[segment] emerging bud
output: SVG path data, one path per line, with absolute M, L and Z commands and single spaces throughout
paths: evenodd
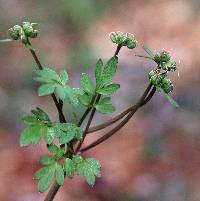
M 15 27 L 9 29 L 9 33 L 10 37 L 14 40 L 18 40 L 20 36 L 20 33 L 22 29 L 22 27 L 18 25 L 13 26 Z
M 109 35 L 110 38 L 112 42 L 121 46 L 126 46 L 130 49 L 132 49 L 136 47 L 136 41 L 133 35 L 128 33 L 125 34 L 119 31 L 115 32 L 111 32 Z
M 30 36 L 33 32 L 34 30 L 30 22 L 23 22 L 23 30 L 26 36 L 29 37 L 30 37 Z
M 161 86 L 164 92 L 168 94 L 172 92 L 173 90 L 173 85 L 170 79 L 166 78 L 165 77 L 162 81 L 162 86 Z

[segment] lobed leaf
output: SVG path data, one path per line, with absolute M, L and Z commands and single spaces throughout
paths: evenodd
M 100 94 L 105 95 L 109 95 L 117 91 L 120 87 L 120 85 L 118 84 L 112 84 L 105 86 L 105 87 L 98 90 L 96 91 Z
M 83 88 L 84 91 L 90 94 L 94 94 L 94 89 L 92 81 L 89 75 L 85 73 L 82 73 L 81 78 L 81 84 Z
M 115 111 L 115 107 L 112 105 L 110 97 L 106 97 L 101 99 L 100 100 L 95 106 L 95 107 L 97 110 L 98 111 L 102 113 L 111 113 Z

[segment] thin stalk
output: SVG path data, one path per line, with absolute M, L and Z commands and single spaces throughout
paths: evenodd
M 59 118 L 60 122 L 65 123 L 66 121 L 65 117 L 62 110 L 62 101 L 60 100 L 58 101 L 55 94 L 53 94 L 55 93 L 51 94 L 52 100 L 53 98 L 54 103 L 56 106 L 59 116 Z M 33 49 L 29 49 L 39 69 L 42 70 L 43 68 L 43 67 L 37 56 L 35 51 Z M 29 40 L 29 45 L 31 45 L 30 41 Z
M 88 150 L 93 148 L 99 144 L 103 142 L 113 135 L 125 125 L 131 118 L 139 108 L 140 106 L 143 102 L 145 98 L 149 92 L 152 86 L 152 84 L 149 84 L 147 88 L 141 97 L 136 105 L 136 107 L 129 113 L 127 117 L 114 128 L 103 136 L 98 139 L 89 145 L 84 148 L 80 150 L 80 152 L 84 152 Z
M 117 115 L 113 118 L 109 120 L 108 121 L 103 123 L 96 126 L 94 126 L 89 129 L 87 134 L 89 134 L 103 129 L 109 126 L 110 126 L 118 121 L 128 114 L 130 112 L 136 108 L 137 106 L 138 105 L 134 105 L 130 107 L 125 110 L 121 113 Z M 155 87 L 154 87 L 149 94 L 144 100 L 140 106 L 141 107 L 147 103 L 151 98 L 155 92 L 156 91 Z

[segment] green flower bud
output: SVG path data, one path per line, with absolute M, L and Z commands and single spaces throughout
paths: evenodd
M 9 34 L 11 38 L 11 39 L 16 40 L 20 39 L 19 38 L 19 36 L 18 32 L 14 31 L 13 28 L 10 28 L 9 30 Z
M 23 30 L 26 36 L 28 37 L 32 34 L 34 30 L 30 22 L 23 22 Z
M 164 92 L 168 94 L 173 91 L 173 86 L 171 80 L 167 78 L 164 78 L 162 81 L 162 82 L 161 86 Z
M 136 41 L 133 35 L 128 33 L 125 34 L 119 31 L 115 32 L 111 32 L 109 35 L 112 42 L 122 46 L 126 46 L 130 49 L 132 49 L 136 47 Z
M 31 38 L 36 38 L 38 35 L 39 31 L 38 30 L 34 30 L 30 35 Z
M 22 27 L 18 25 L 14 25 L 13 28 L 13 29 L 16 33 L 20 34 L 20 33 L 22 29 Z
M 169 53 L 170 52 L 164 51 L 163 50 L 160 54 L 160 59 L 162 62 L 166 62 L 170 61 L 171 57 Z
M 127 46 L 129 49 L 133 49 L 137 46 L 136 45 L 137 42 L 132 34 L 127 33 L 126 35 L 128 40 L 127 41 Z
M 153 70 L 149 72 L 149 79 L 150 81 L 155 87 L 160 88 L 162 84 L 163 79 L 166 77 L 166 74 L 161 74 L 154 70 Z

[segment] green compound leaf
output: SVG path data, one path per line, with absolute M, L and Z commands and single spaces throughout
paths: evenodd
M 117 91 L 120 87 L 120 85 L 118 84 L 112 84 L 105 86 L 105 87 L 98 90 L 96 91 L 100 94 L 105 95 L 109 95 Z
M 59 185 L 62 185 L 64 181 L 64 172 L 63 168 L 60 164 L 56 163 L 56 168 L 55 172 L 56 180 Z
M 99 162 L 100 161 L 98 161 L 94 158 L 85 158 L 87 159 L 83 159 L 78 162 L 76 167 L 77 175 L 82 175 L 84 176 L 87 183 L 92 186 L 96 183 L 95 182 L 96 177 L 100 177 L 101 176 L 100 171 L 101 170 L 99 170 L 101 166 Z M 75 160 L 74 157 L 73 160 Z
M 69 178 L 73 178 L 73 177 L 75 173 L 76 168 L 76 164 L 71 159 L 67 158 L 64 160 L 64 166 L 66 174 Z
M 85 73 L 82 73 L 81 78 L 81 84 L 83 88 L 84 91 L 90 94 L 94 94 L 94 89 L 92 81 L 89 75 Z
M 69 77 L 68 79 L 68 74 L 65 70 L 61 70 L 59 74 L 58 74 L 54 71 L 53 70 L 48 68 L 44 68 L 44 69 L 35 71 L 37 72 L 38 77 L 35 78 L 35 80 L 40 82 L 43 83 L 39 88 L 38 91 L 38 95 L 40 96 L 44 96 L 52 94 L 55 91 L 60 99 L 63 101 L 64 101 L 67 97 L 71 104 L 77 105 L 78 103 L 78 97 L 74 89 L 70 88 L 67 84 Z
M 60 144 L 64 144 L 70 142 L 73 138 L 74 140 L 74 138 L 79 140 L 82 139 L 82 132 L 80 128 L 76 125 L 72 123 L 56 123 L 54 126 L 55 130 L 57 133 L 57 135 L 59 139 Z
M 20 138 L 20 146 L 29 146 L 27 145 L 31 144 L 35 145 L 38 144 L 41 138 L 44 138 L 47 144 L 51 144 L 53 141 L 56 135 L 55 136 L 55 131 L 53 127 L 52 128 L 52 124 L 50 121 L 48 116 L 44 111 L 39 108 L 35 108 L 37 109 L 35 110 L 30 111 L 35 115 L 33 116 L 26 116 L 22 118 L 22 119 L 27 126 L 22 132 Z
M 54 163 L 55 163 L 55 159 L 51 156 L 48 155 L 44 155 L 40 157 L 40 163 L 43 165 L 50 165 Z
M 50 165 L 42 168 L 36 172 L 33 178 L 39 180 L 38 187 L 39 192 L 44 192 L 50 185 L 54 177 L 55 171 L 55 166 L 56 168 L 55 164 Z
M 95 71 L 96 85 L 97 90 L 101 84 L 101 78 L 103 70 L 103 61 L 100 59 L 99 59 L 96 64 Z
M 55 89 L 55 84 L 50 83 L 48 84 L 44 84 L 39 87 L 38 91 L 38 95 L 41 96 L 45 96 L 49 95 L 53 93 Z
M 98 111 L 102 113 L 111 113 L 115 111 L 115 107 L 112 105 L 110 97 L 106 97 L 101 99 L 100 100 L 95 106 L 95 107 L 97 110 Z
M 166 97 L 173 107 L 177 107 L 176 108 L 180 106 L 178 104 L 171 96 L 164 92 L 165 97 Z

